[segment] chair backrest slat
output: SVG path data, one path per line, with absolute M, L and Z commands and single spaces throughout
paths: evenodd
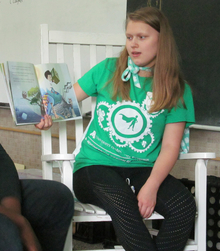
M 125 38 L 124 34 L 108 34 L 90 33 L 86 33 L 63 31 L 48 30 L 48 25 L 43 24 L 41 27 L 41 63 L 56 62 L 61 63 L 65 62 L 68 66 L 72 79 L 73 83 L 77 81 L 83 74 L 102 60 L 108 57 L 118 56 L 118 53 L 122 48 L 125 42 Z M 67 153 L 67 135 L 66 122 L 59 122 L 59 149 L 60 153 Z M 52 153 L 51 133 L 50 130 L 46 132 L 42 132 L 42 140 L 43 154 L 48 154 Z M 76 145 L 78 145 L 83 135 L 83 119 L 77 119 L 75 122 L 75 133 Z M 88 111 L 94 111 L 95 105 L 95 98 L 89 98 L 79 105 L 84 114 Z
M 48 63 L 49 61 L 49 40 L 48 25 L 44 24 L 42 24 L 41 27 L 41 63 Z
M 59 122 L 59 147 L 60 153 L 64 154 L 68 152 L 67 145 L 67 137 L 66 122 Z
M 106 48 L 106 58 L 111 57 L 113 57 L 113 46 L 109 45 L 107 45 Z
M 63 63 L 64 61 L 64 45 L 62 44 L 57 44 L 57 62 L 59 63 Z
M 73 46 L 73 50 L 74 66 L 74 70 L 73 68 L 74 74 L 74 78 L 75 78 L 74 82 L 75 82 L 80 78 L 82 74 L 81 63 L 81 51 L 80 44 L 74 44 Z
M 90 68 L 94 67 L 97 63 L 97 52 L 96 45 L 90 45 Z

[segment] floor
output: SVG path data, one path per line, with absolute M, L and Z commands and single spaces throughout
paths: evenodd
M 73 250 L 88 250 L 103 249 L 104 251 L 103 245 L 102 243 L 92 244 L 87 243 L 73 239 Z

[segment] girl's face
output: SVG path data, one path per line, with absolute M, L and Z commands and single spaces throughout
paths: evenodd
M 143 22 L 130 20 L 127 25 L 126 34 L 127 39 L 126 40 L 126 48 L 128 52 L 129 55 L 135 64 L 142 67 L 150 67 L 154 66 L 157 52 L 158 42 L 159 36 L 159 32 L 157 31 L 149 25 Z

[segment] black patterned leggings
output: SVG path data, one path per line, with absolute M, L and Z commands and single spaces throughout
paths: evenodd
M 186 187 L 179 181 L 170 175 L 166 178 L 159 188 L 155 210 L 165 217 L 162 223 L 157 237 L 153 240 L 147 229 L 139 212 L 138 203 L 136 196 L 141 188 L 148 178 L 152 168 L 122 168 L 98 165 L 85 167 L 77 171 L 74 175 L 74 192 L 79 201 L 96 205 L 104 209 L 111 217 L 114 228 L 119 241 L 126 251 L 183 251 L 192 228 L 196 210 L 195 202 L 193 197 Z M 135 195 L 125 180 L 130 179 L 130 184 L 135 190 Z

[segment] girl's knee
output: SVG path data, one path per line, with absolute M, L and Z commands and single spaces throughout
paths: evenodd
M 183 195 L 182 199 L 183 200 L 179 202 L 181 203 L 176 203 L 176 206 L 173 207 L 175 207 L 174 214 L 175 214 L 183 220 L 185 219 L 186 222 L 194 221 L 196 213 L 196 203 L 194 198 L 191 193 L 187 191 L 187 193 Z
M 189 210 L 192 212 L 192 216 L 195 217 L 197 209 L 196 202 L 193 196 L 190 194 L 191 195 L 190 197 Z

